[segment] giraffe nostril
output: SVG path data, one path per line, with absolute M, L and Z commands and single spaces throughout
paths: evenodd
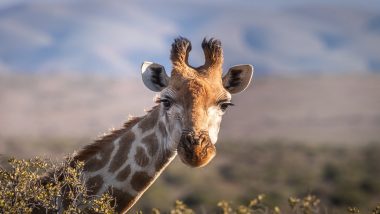
M 208 136 L 204 135 L 201 135 L 199 138 L 199 144 L 203 145 L 204 141 L 205 142 L 207 143 L 208 141 L 207 140 L 209 139 Z
M 194 139 L 193 141 L 193 145 L 199 145 L 200 143 L 199 139 Z
M 193 141 L 193 136 L 189 133 L 190 134 L 185 134 L 185 138 L 184 136 L 185 142 L 183 142 L 187 145 L 185 146 L 189 146 L 192 145 L 194 140 Z

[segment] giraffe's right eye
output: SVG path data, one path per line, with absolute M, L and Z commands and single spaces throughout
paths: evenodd
M 224 112 L 226 111 L 229 106 L 233 106 L 234 104 L 229 102 L 226 102 L 222 103 L 219 105 L 221 110 Z
M 172 106 L 172 102 L 168 99 L 160 99 L 160 101 L 166 110 L 167 110 Z

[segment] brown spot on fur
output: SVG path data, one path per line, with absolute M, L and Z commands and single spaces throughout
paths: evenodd
M 147 131 L 148 130 L 152 129 L 155 125 L 158 119 L 159 113 L 159 108 L 157 107 L 158 108 L 153 108 L 151 112 L 146 116 L 145 116 L 143 120 L 138 124 L 139 128 L 141 128 L 143 133 Z
M 170 157 L 174 156 L 173 155 L 173 152 L 169 150 L 165 151 L 167 152 L 163 152 L 163 154 L 159 156 L 155 164 L 155 168 L 157 171 L 161 170 L 168 161 L 169 161 Z
M 152 178 L 152 177 L 147 174 L 146 172 L 140 171 L 134 174 L 131 180 L 131 184 L 134 190 L 138 191 L 138 192 L 142 190 L 148 185 Z
M 128 121 L 125 123 L 123 128 L 118 130 L 113 131 L 109 134 L 95 141 L 95 143 L 85 146 L 73 159 L 73 163 L 76 161 L 86 161 L 90 159 L 99 152 L 101 152 L 100 155 L 102 155 L 102 153 L 108 153 L 103 151 L 105 150 L 109 151 L 109 150 L 111 146 L 113 150 L 113 146 L 112 142 L 118 138 L 133 127 L 136 124 L 144 118 L 142 117 L 136 117 L 138 118 L 133 118 Z M 99 164 L 103 165 L 102 168 L 108 161 L 107 157 L 105 159 L 101 161 L 103 163 L 98 163 L 97 161 L 92 164 L 88 165 L 93 165 L 97 167 L 90 167 L 90 169 L 99 168 Z
M 134 203 L 136 199 L 135 200 L 135 196 L 134 196 L 129 193 L 116 188 L 110 187 L 109 186 L 108 191 L 114 198 L 114 199 L 111 203 L 112 206 L 115 206 L 115 211 L 116 209 L 117 213 L 124 213 L 128 211 Z
M 109 172 L 114 172 L 122 166 L 128 158 L 128 154 L 129 154 L 132 143 L 135 139 L 135 134 L 131 131 L 128 132 L 122 136 L 119 142 L 119 148 L 117 152 L 112 160 L 109 168 Z
M 143 148 L 139 146 L 138 148 L 137 146 L 135 157 L 134 155 L 135 161 L 139 166 L 144 167 L 149 163 L 149 158 L 146 154 L 144 149 Z
M 147 136 L 142 139 L 142 144 L 143 144 L 147 147 L 149 155 L 152 157 L 157 151 L 158 149 L 158 141 L 157 137 L 155 133 L 153 133 Z
M 107 164 L 110 158 L 110 156 L 114 148 L 114 146 L 112 142 L 97 142 L 94 144 L 92 144 L 91 149 L 95 149 L 98 151 L 93 153 L 92 157 L 85 161 L 84 170 L 89 172 L 94 171 L 100 170 L 102 168 Z M 99 156 L 99 158 L 96 157 Z
M 130 165 L 127 165 L 124 169 L 119 172 L 116 178 L 119 181 L 123 181 L 127 179 L 131 171 L 131 169 Z
M 88 194 L 91 195 L 96 195 L 96 194 L 100 189 L 102 186 L 104 182 L 102 177 L 101 175 L 97 175 L 97 176 L 92 177 L 87 180 L 86 182 L 86 186 L 88 190 Z

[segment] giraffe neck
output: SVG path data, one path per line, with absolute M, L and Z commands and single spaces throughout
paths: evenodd
M 126 212 L 137 201 L 147 188 L 151 185 L 164 169 L 176 156 L 176 152 L 174 148 L 167 148 L 167 141 L 169 140 L 163 120 L 160 119 L 160 107 L 155 107 L 144 117 L 136 119 L 130 122 L 131 127 L 123 130 L 119 130 L 97 142 L 83 149 L 78 155 L 76 160 L 85 161 L 84 172 L 84 177 L 91 194 L 99 195 L 107 191 L 115 197 L 116 203 L 116 210 L 119 212 Z

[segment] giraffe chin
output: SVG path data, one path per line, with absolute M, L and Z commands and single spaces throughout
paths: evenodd
M 180 141 L 177 148 L 178 154 L 182 162 L 191 167 L 202 167 L 206 165 L 215 157 L 216 153 L 216 148 L 214 144 L 209 140 L 196 144 L 191 144 L 185 141 Z

